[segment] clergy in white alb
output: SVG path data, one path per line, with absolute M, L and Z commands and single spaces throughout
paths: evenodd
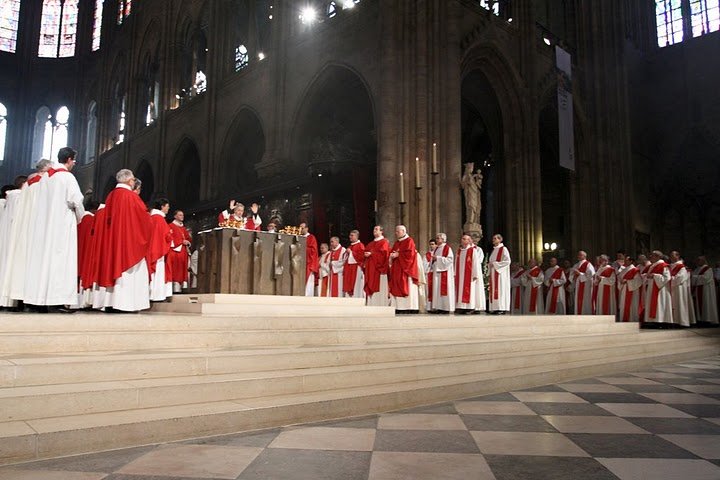
M 616 296 L 616 270 L 610 265 L 608 256 L 603 254 L 598 257 L 598 268 L 594 278 L 595 290 L 595 313 L 598 315 L 617 315 Z
M 531 258 L 528 263 L 528 269 L 521 278 L 521 282 L 523 287 L 523 303 L 524 309 L 523 314 L 540 315 L 545 313 L 543 293 L 544 273 L 538 264 L 537 259 Z
M 330 255 L 328 243 L 321 243 L 319 246 L 319 259 L 318 274 L 319 278 L 318 283 L 318 292 L 317 296 L 324 297 L 329 297 L 330 263 Z
M 173 295 L 173 285 L 166 258 L 171 248 L 172 242 L 172 236 L 166 218 L 170 208 L 169 200 L 165 198 L 160 198 L 154 201 L 153 208 L 150 213 L 151 229 L 150 241 L 146 257 L 147 266 L 150 273 L 150 280 L 149 289 L 150 301 L 161 302 L 165 300 Z
M 545 285 L 547 288 L 545 313 L 555 315 L 564 315 L 566 311 L 565 285 L 567 281 L 563 267 L 558 266 L 558 261 L 556 257 L 551 257 L 549 261 L 549 267 L 545 272 L 544 276 L 545 280 Z
M 645 283 L 645 300 L 644 323 L 673 323 L 672 301 L 670 290 L 671 276 L 669 266 L 663 259 L 663 254 L 659 251 L 653 251 L 650 256 L 651 266 L 646 270 Z
M 12 259 L 12 247 L 14 243 L 12 235 L 13 226 L 20 220 L 17 215 L 19 208 L 22 190 L 13 186 L 13 188 L 4 190 L 5 200 L 5 204 L 3 214 L 0 220 L 0 307 L 14 307 L 16 302 L 11 299 L 10 294 L 10 283 L 3 280 L 9 278 L 9 272 Z
M 493 250 L 490 254 L 488 263 L 489 281 L 489 313 L 502 314 L 510 310 L 511 283 L 510 274 L 510 269 L 511 259 L 509 251 L 503 244 L 503 237 L 499 234 L 495 234 L 492 238 Z
M 477 297 L 477 286 L 478 280 L 482 278 L 482 255 L 475 246 L 470 235 L 463 235 L 461 239 L 461 244 L 456 256 L 455 273 L 455 289 L 457 297 L 456 306 L 456 310 L 468 313 L 474 312 L 478 308 Z
M 510 268 L 511 280 L 510 282 L 511 286 L 511 313 L 514 315 L 520 315 L 524 313 L 523 302 L 523 292 L 522 277 L 525 273 L 525 269 L 517 262 L 512 263 Z
M 476 288 L 476 304 L 475 313 L 484 312 L 487 310 L 487 299 L 485 285 L 483 265 L 484 261 L 484 252 L 479 245 L 475 245 L 475 253 L 481 266 L 480 273 L 475 284 Z
M 100 262 L 98 284 L 106 289 L 103 307 L 128 312 L 139 311 L 149 308 L 149 274 L 146 258 L 151 236 L 151 219 L 144 204 L 137 193 L 133 192 L 135 181 L 134 173 L 126 168 L 116 173 L 117 184 L 115 189 L 107 196 L 105 209 L 106 215 L 106 230 L 103 236 L 101 249 L 102 255 Z
M 329 297 L 343 297 L 343 273 L 345 262 L 344 253 L 345 255 L 345 248 L 340 245 L 339 237 L 331 237 L 330 241 L 329 262 L 330 266 L 329 273 L 329 284 L 328 288 L 329 292 Z
M 696 261 L 696 267 L 692 273 L 692 284 L 694 296 L 696 312 L 696 320 L 699 322 L 718 324 L 718 310 L 713 272 L 704 256 L 700 256 Z
M 29 249 L 34 253 L 30 257 L 38 257 L 41 263 L 38 271 L 27 271 L 25 281 L 24 302 L 31 305 L 52 306 L 74 305 L 77 301 L 78 269 L 77 249 L 77 225 L 84 215 L 83 197 L 76 179 L 70 171 L 75 164 L 76 151 L 68 147 L 62 147 L 58 153 L 58 163 L 49 170 L 47 179 L 40 180 L 39 184 L 45 186 L 38 191 L 37 207 L 43 214 L 46 219 L 45 228 L 35 228 Z
M 364 264 L 365 276 L 365 284 L 366 304 L 370 306 L 390 306 L 388 277 L 390 246 L 388 241 L 383 234 L 383 227 L 378 225 L 373 228 L 373 240 L 367 244 L 364 254 L 365 260 Z
M 687 327 L 696 324 L 694 306 L 692 301 L 691 284 L 691 275 L 680 255 L 679 251 L 672 251 L 670 254 L 670 271 L 672 279 L 671 282 L 671 292 L 673 316 L 674 323 Z
M 430 266 L 432 275 L 431 279 L 432 283 L 428 290 L 429 294 L 430 312 L 446 313 L 454 312 L 455 308 L 454 273 L 454 255 L 452 250 L 447 243 L 447 237 L 445 233 L 437 233 L 436 238 L 437 246 L 433 253 L 433 257 Z
M 587 254 L 583 251 L 578 251 L 578 261 L 573 267 L 570 276 L 570 281 L 573 285 L 574 295 L 574 313 L 577 315 L 593 315 L 592 299 L 593 285 L 593 280 L 595 273 L 595 269 L 589 260 L 587 260 Z
M 644 300 L 641 294 L 644 280 L 639 269 L 633 264 L 631 257 L 627 257 L 624 265 L 616 272 L 619 290 L 618 318 L 620 322 L 639 322 L 641 318 L 641 311 L 640 306 Z

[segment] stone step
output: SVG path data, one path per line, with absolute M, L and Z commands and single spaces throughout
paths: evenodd
M 306 368 L 457 357 L 505 352 L 521 352 L 525 350 L 560 349 L 564 348 L 651 342 L 659 340 L 685 341 L 696 336 L 682 330 L 665 332 L 649 331 L 641 334 L 609 333 L 599 334 L 543 336 L 475 340 L 471 341 L 365 345 L 225 350 L 213 351 L 203 350 L 128 352 L 109 353 L 105 352 L 71 353 L 59 356 L 31 355 L 7 356 L 0 360 L 0 387 L 44 385 L 106 381 L 121 381 L 138 379 L 269 371 L 281 369 Z
M 262 306 L 279 303 L 285 306 L 298 306 L 309 305 L 323 308 L 330 306 L 365 306 L 365 300 L 361 298 L 340 298 L 293 296 L 241 294 L 183 294 L 171 296 L 169 303 L 178 304 L 196 303 L 215 304 L 257 305 Z
M 277 330 L 242 330 L 187 332 L 179 332 L 174 330 L 99 332 L 52 333 L 40 332 L 0 333 L 0 355 L 72 352 L 112 351 L 127 351 L 192 348 L 216 349 L 221 348 L 332 345 L 358 345 L 376 343 L 404 343 L 463 340 L 562 334 L 625 333 L 637 333 L 637 325 L 616 323 L 556 324 L 533 323 L 520 326 L 460 327 L 452 328 L 443 326 L 419 328 L 368 328 Z
M 382 328 L 393 327 L 402 328 L 449 327 L 518 327 L 537 324 L 554 325 L 615 324 L 614 316 L 505 316 L 483 315 L 451 316 L 425 315 L 396 315 L 366 317 L 359 315 L 344 317 L 295 316 L 215 317 L 192 315 L 145 313 L 134 315 L 100 315 L 96 313 L 79 312 L 73 315 L 51 314 L 47 315 L 29 314 L 18 315 L 0 314 L 0 333 L 34 332 L 52 332 L 141 331 L 166 330 L 180 331 L 275 330 L 359 328 Z
M 444 401 L 524 388 L 585 377 L 623 372 L 661 364 L 700 358 L 718 354 L 717 345 L 700 348 L 692 347 L 615 357 L 606 356 L 583 361 L 546 364 L 514 369 L 374 386 L 338 389 L 327 391 L 185 405 L 127 410 L 121 411 L 0 423 L 0 463 L 12 463 L 221 434 L 381 412 Z
M 680 345 L 676 340 L 661 340 L 639 344 L 634 342 L 578 348 L 550 349 L 535 351 L 524 349 L 522 353 L 508 352 L 426 360 L 418 360 L 312 368 L 295 368 L 283 370 L 124 381 L 18 387 L 0 389 L 0 422 L 157 407 L 302 393 L 366 386 L 373 386 L 463 375 L 472 375 L 487 372 L 526 368 L 537 365 L 554 365 L 639 354 L 654 355 L 692 346 L 698 350 L 718 344 L 714 339 L 698 337 Z
M 224 316 L 247 317 L 283 315 L 281 316 L 309 316 L 326 317 L 349 316 L 354 315 L 363 317 L 384 316 L 394 315 L 394 309 L 390 307 L 360 306 L 350 301 L 334 305 L 293 304 L 287 305 L 276 302 L 265 304 L 255 303 L 246 305 L 235 303 L 157 303 L 152 306 L 152 311 L 160 313 L 195 314 L 213 316 Z M 286 298 L 305 298 L 303 297 L 282 297 Z

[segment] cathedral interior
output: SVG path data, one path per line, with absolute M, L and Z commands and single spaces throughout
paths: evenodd
M 577 248 L 594 254 L 679 249 L 689 260 L 700 254 L 720 256 L 720 8 L 718 0 L 194 0 L 3 0 L 0 7 L 0 176 L 4 185 L 68 144 L 80 152 L 74 172 L 87 199 L 101 200 L 114 187 L 117 170 L 130 167 L 143 182 L 143 200 L 167 197 L 196 230 L 210 227 L 230 199 L 260 203 L 262 216 L 290 226 L 306 220 L 320 241 L 358 229 L 365 241 L 378 221 L 392 237 L 391 226 L 404 222 L 420 247 L 439 230 L 456 242 L 468 222 L 460 179 L 467 162 L 483 175 L 479 220 L 483 247 L 499 231 L 519 261 L 550 254 L 571 257 Z M 574 168 L 561 167 L 559 120 L 568 112 L 559 108 L 557 51 L 567 52 L 572 60 L 571 109 Z

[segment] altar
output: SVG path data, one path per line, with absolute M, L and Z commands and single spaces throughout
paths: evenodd
M 305 292 L 306 252 L 306 237 L 281 233 L 240 230 L 233 228 L 216 228 L 198 233 L 196 240 L 198 251 L 197 293 L 250 294 L 303 296 Z

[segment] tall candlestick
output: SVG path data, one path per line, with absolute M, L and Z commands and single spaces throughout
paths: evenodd
M 378 213 L 378 201 L 376 200 L 374 200 L 374 212 Z
M 422 188 L 421 184 L 420 165 L 419 161 L 419 157 L 416 157 L 415 162 L 415 189 L 420 189 Z
M 432 150 L 432 173 L 435 174 L 439 173 L 438 167 L 437 152 L 437 143 L 433 143 Z
M 400 203 L 402 204 L 406 203 L 405 200 L 404 176 L 403 172 L 400 172 L 400 176 L 399 178 L 400 186 L 399 184 L 400 190 Z

